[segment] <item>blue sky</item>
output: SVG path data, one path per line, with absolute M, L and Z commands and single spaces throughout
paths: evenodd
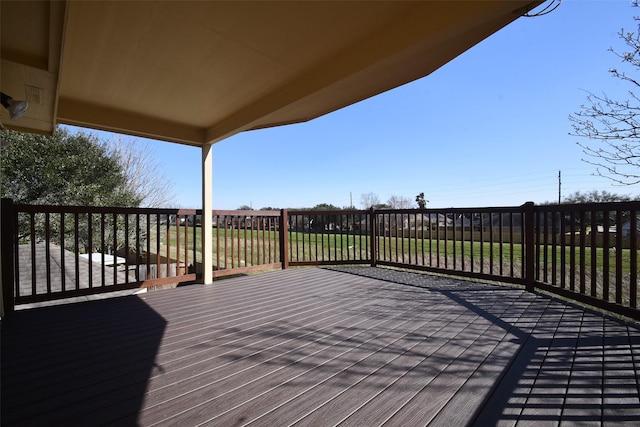
M 595 168 L 581 160 L 584 156 L 572 132 L 568 115 L 575 113 L 586 100 L 587 91 L 623 98 L 628 87 L 608 73 L 609 68 L 620 66 L 620 61 L 608 48 L 624 51 L 626 46 L 617 33 L 622 28 L 635 31 L 633 16 L 640 14 L 627 0 L 565 0 L 553 13 L 535 18 L 521 18 L 426 77 L 362 102 L 306 123 L 242 133 L 213 145 L 213 209 L 235 209 L 242 205 L 249 205 L 256 209 L 267 206 L 283 208 L 311 207 L 324 202 L 345 208 L 351 202 L 361 208 L 361 194 L 374 192 L 383 203 L 392 195 L 414 198 L 423 191 L 429 208 L 521 205 L 525 202 L 557 201 L 558 195 L 558 171 L 562 172 L 562 196 L 578 191 L 604 190 L 620 194 L 639 195 L 640 186 L 614 187 L 610 181 L 593 175 Z M 172 184 L 177 207 L 201 208 L 200 149 L 161 142 L 154 142 L 151 146 Z

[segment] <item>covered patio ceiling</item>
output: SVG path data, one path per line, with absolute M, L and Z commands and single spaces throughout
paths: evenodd
M 1 108 L 0 119 L 6 128 L 51 134 L 56 124 L 69 124 L 198 146 L 213 143 L 242 131 L 306 121 L 425 76 L 538 5 L 543 0 L 449 1 L 308 1 L 300 2 L 244 1 L 238 2 L 108 1 L 1 1 L 1 86 L 4 93 L 31 103 L 24 117 L 11 121 L 6 110 Z

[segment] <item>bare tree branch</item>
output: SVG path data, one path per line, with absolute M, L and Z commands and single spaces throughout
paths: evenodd
M 590 141 L 577 143 L 587 157 L 583 161 L 596 167 L 595 175 L 604 177 L 620 185 L 631 185 L 640 183 L 640 99 L 634 90 L 640 89 L 640 81 L 623 70 L 612 67 L 609 71 L 612 76 L 629 84 L 633 87 L 627 92 L 628 100 L 615 100 L 604 94 L 600 96 L 588 91 L 587 103 L 581 106 L 579 111 L 569 117 L 573 130 L 572 135 L 584 138 Z M 640 31 L 630 32 L 622 29 L 618 34 L 628 47 L 626 52 L 618 52 L 611 47 L 610 51 L 621 60 L 623 66 L 633 68 L 633 72 L 640 70 Z M 635 0 L 632 5 L 637 8 L 639 0 Z M 634 17 L 638 24 L 640 17 Z
M 173 183 L 163 172 L 153 152 L 147 143 L 131 138 L 117 136 L 107 144 L 110 150 L 117 158 L 125 171 L 128 180 L 127 185 L 130 191 L 136 194 L 141 201 L 140 206 L 157 208 L 171 206 L 176 198 L 172 192 Z
M 362 194 L 360 198 L 361 202 L 361 205 L 363 209 L 368 209 L 375 206 L 380 204 L 380 201 L 378 195 L 372 192 Z

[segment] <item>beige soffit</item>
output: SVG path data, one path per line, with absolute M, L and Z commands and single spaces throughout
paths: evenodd
M 249 1 L 233 2 L 175 1 L 1 1 L 2 92 L 31 103 L 25 117 L 10 122 L 5 110 L 0 117 L 6 127 L 48 133 L 58 122 L 194 145 L 216 142 L 241 131 L 306 121 L 427 75 L 541 3 L 537 1 L 499 0 L 493 1 L 306 1 L 295 2 Z

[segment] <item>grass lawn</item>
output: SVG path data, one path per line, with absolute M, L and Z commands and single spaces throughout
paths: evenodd
M 518 244 L 424 239 L 379 237 L 377 244 L 379 259 L 395 262 L 409 263 L 416 265 L 436 265 L 457 269 L 468 269 L 471 264 L 478 266 L 483 262 L 487 273 L 489 266 L 495 270 L 502 263 L 503 268 L 513 263 L 517 275 L 521 268 L 523 256 L 523 246 Z M 213 262 L 219 268 L 229 268 L 280 262 L 279 232 L 271 230 L 214 229 L 212 230 L 213 244 Z M 370 238 L 366 235 L 354 235 L 289 232 L 289 252 L 291 261 L 323 261 L 369 260 Z M 622 275 L 629 275 L 631 267 L 631 249 L 623 249 L 619 251 L 609 250 L 606 257 L 604 248 L 566 248 L 538 245 L 539 268 L 542 272 L 545 264 L 551 270 L 554 258 L 557 269 L 567 266 L 573 260 L 577 272 L 582 258 L 589 269 L 594 259 L 597 271 L 603 271 L 606 259 L 609 270 L 615 272 L 617 262 L 620 257 Z M 188 262 L 201 262 L 202 256 L 200 252 L 201 228 L 189 227 L 187 238 L 189 246 Z M 184 248 L 185 226 L 169 228 L 170 257 L 176 258 L 177 231 L 180 236 L 180 246 Z M 160 237 L 162 255 L 166 254 L 166 233 Z M 152 236 L 151 248 L 155 248 L 155 236 Z M 180 259 L 184 260 L 184 249 L 180 249 Z

